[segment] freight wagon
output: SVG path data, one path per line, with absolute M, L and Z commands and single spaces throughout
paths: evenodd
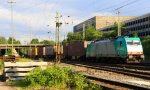
M 36 47 L 29 49 L 27 54 L 29 57 L 36 58 L 54 58 L 56 54 L 56 46 L 52 45 L 48 45 L 46 46 Z M 63 48 L 62 47 L 64 46 L 61 46 L 60 50 L 62 55 L 63 52 Z
M 75 59 L 82 59 L 80 58 L 85 59 L 86 53 L 86 49 L 89 43 L 91 43 L 91 41 L 83 41 L 85 42 L 80 42 L 67 44 L 63 45 L 63 56 L 64 58 Z
M 36 58 L 45 58 L 51 56 L 49 55 L 54 55 L 55 51 L 54 53 L 54 46 L 43 46 L 41 47 L 36 47 L 29 49 L 27 54 L 29 57 Z
M 43 58 L 47 55 L 45 55 L 46 51 L 45 49 L 47 48 L 44 47 L 40 47 L 36 48 L 39 50 L 37 50 L 38 54 L 38 58 Z

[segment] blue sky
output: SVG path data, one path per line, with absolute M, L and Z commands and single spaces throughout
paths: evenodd
M 123 6 L 129 3 L 133 3 L 120 9 L 121 15 L 126 16 L 139 16 L 150 12 L 150 0 L 14 0 L 17 2 L 13 4 L 13 8 L 14 16 L 13 18 L 14 22 L 14 37 L 22 42 L 22 43 L 31 41 L 30 40 L 30 35 L 31 33 L 31 38 L 38 38 L 40 41 L 44 39 L 51 39 L 55 40 L 55 14 L 57 10 L 62 16 L 61 20 L 60 21 L 64 23 L 60 28 L 61 34 L 61 40 L 63 40 L 67 33 L 73 31 L 73 26 L 83 21 L 96 15 L 102 16 L 105 15 L 111 15 L 115 16 L 117 14 L 116 13 L 115 9 L 119 7 Z M 11 11 L 10 4 L 6 2 L 10 1 L 8 0 L 0 0 L 0 36 L 4 36 L 8 38 L 11 34 Z M 70 23 L 67 26 L 65 23 L 66 22 Z M 50 35 L 46 32 L 51 31 Z M 70 18 L 66 17 L 70 15 Z

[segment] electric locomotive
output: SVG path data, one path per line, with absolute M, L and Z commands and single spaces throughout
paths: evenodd
M 124 63 L 139 63 L 143 61 L 144 59 L 144 57 L 142 45 L 140 39 L 141 38 L 127 37 L 119 37 L 119 38 L 112 40 L 102 40 L 94 42 L 88 45 L 87 49 L 86 50 L 86 58 L 90 60 L 91 59 L 93 59 L 103 61 L 105 62 L 106 61 L 123 62 Z

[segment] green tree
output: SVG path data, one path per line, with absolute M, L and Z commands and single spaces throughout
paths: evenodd
M 136 32 L 135 31 L 132 35 L 132 37 L 138 37 L 138 33 Z
M 118 33 L 118 23 L 115 22 L 112 30 L 109 31 L 104 33 L 103 35 L 103 39 L 106 38 L 112 38 L 117 37 Z M 124 34 L 123 28 L 125 28 L 125 24 L 123 23 L 122 22 L 120 28 L 121 26 L 121 35 L 125 35 Z
M 101 31 L 97 31 L 94 26 L 91 25 L 93 24 L 88 24 L 87 28 L 85 30 L 85 40 L 89 41 L 93 40 L 97 40 L 101 38 L 102 36 L 102 32 Z
M 48 40 L 44 40 L 40 42 L 41 44 L 48 45 L 54 45 L 56 43 L 53 41 Z
M 67 36 L 67 42 L 69 43 L 82 41 L 82 36 L 81 32 L 74 33 L 70 32 L 69 32 Z
M 36 38 L 35 38 L 31 40 L 30 44 L 39 44 L 39 40 Z
M 16 40 L 14 37 L 13 39 L 13 44 L 21 44 L 19 40 Z M 9 37 L 8 42 L 8 44 L 12 44 L 12 37 Z
M 7 39 L 4 37 L 0 36 L 0 44 L 7 44 Z
M 98 40 L 101 39 L 102 35 L 102 32 L 100 31 L 98 31 L 95 29 L 96 28 L 91 25 L 93 24 L 88 24 L 88 25 L 84 32 L 85 33 L 85 37 L 84 40 L 90 41 L 94 40 Z M 79 32 L 75 33 L 69 32 L 67 36 L 67 39 L 63 41 L 63 43 L 67 43 L 78 42 L 83 41 L 83 32 Z

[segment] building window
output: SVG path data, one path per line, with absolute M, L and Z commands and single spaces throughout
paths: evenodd
M 146 21 L 148 21 L 148 17 L 146 17 Z

